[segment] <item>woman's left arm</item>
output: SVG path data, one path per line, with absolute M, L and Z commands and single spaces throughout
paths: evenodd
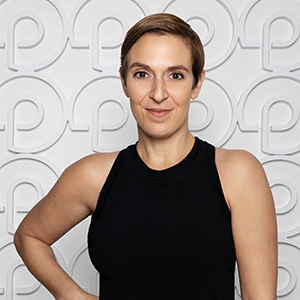
M 226 200 L 231 211 L 232 223 L 232 228 L 235 246 L 240 279 L 241 291 L 243 300 L 276 300 L 277 274 L 277 229 L 275 209 L 272 194 L 263 168 L 258 160 L 252 155 L 247 152 L 238 150 L 228 150 L 218 149 L 216 153 L 216 162 Z

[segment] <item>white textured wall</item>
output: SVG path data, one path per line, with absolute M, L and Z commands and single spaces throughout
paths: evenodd
M 278 296 L 288 300 L 300 300 L 300 206 L 298 198 L 300 191 L 300 124 L 299 120 L 300 98 L 300 40 L 299 36 L 300 0 L 118 0 L 1 0 L 0 5 L 0 300 L 25 299 L 52 299 L 48 292 L 36 282 L 23 265 L 12 244 L 15 229 L 28 211 L 51 187 L 65 167 L 81 157 L 93 152 L 118 150 L 137 140 L 135 124 L 130 112 L 127 98 L 123 95 L 118 74 L 120 46 L 127 29 L 145 15 L 156 12 L 171 12 L 187 20 L 200 35 L 205 45 L 207 78 L 200 97 L 191 104 L 190 127 L 194 134 L 218 146 L 246 149 L 256 155 L 265 167 L 276 203 L 279 232 L 279 273 Z M 56 243 L 54 248 L 59 262 L 82 286 L 91 292 L 98 292 L 98 278 L 89 261 L 86 249 L 86 231 L 89 223 L 87 219 Z

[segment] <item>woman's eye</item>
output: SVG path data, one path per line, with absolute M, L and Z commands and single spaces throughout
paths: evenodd
M 170 77 L 173 79 L 178 79 L 176 80 L 183 79 L 184 78 L 182 74 L 180 73 L 172 73 Z
M 134 77 L 141 78 L 145 78 L 149 75 L 145 72 L 143 71 L 139 71 L 134 73 Z

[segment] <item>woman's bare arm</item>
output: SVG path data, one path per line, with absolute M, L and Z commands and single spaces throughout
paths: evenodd
M 95 209 L 100 191 L 104 183 L 115 158 L 117 154 L 113 153 L 111 154 L 97 154 L 89 156 L 77 162 L 66 169 L 49 193 L 29 212 L 20 225 L 15 235 L 15 245 L 24 262 L 32 274 L 53 294 L 55 298 L 61 300 L 70 299 L 74 300 L 85 299 L 98 299 L 97 297 L 87 294 L 68 276 L 58 264 L 50 246 L 74 226 L 91 214 Z
M 231 211 L 232 219 L 232 227 L 240 278 L 242 297 L 243 300 L 276 300 L 277 273 L 277 230 L 276 217 L 273 199 L 265 173 L 259 161 L 252 155 L 244 151 L 218 149 L 216 153 L 216 162 L 225 196 Z

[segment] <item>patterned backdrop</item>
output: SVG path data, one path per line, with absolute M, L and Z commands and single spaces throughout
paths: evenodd
M 129 109 L 128 100 L 123 94 L 118 73 L 120 46 L 128 28 L 145 15 L 157 12 L 170 12 L 182 17 L 199 33 L 205 46 L 207 77 L 200 95 L 191 105 L 189 128 L 193 134 L 218 146 L 245 149 L 253 153 L 263 164 L 275 199 L 279 232 L 279 259 L 278 298 L 289 300 L 300 300 L 300 205 L 298 199 L 300 191 L 300 124 L 299 120 L 300 98 L 300 0 L 109 0 L 1 0 L 0 5 L 0 300 L 25 299 L 54 299 L 28 272 L 13 247 L 13 235 L 19 223 L 34 204 L 46 194 L 64 169 L 70 164 L 82 157 L 93 152 L 106 152 L 121 149 L 136 141 L 137 135 L 135 123 Z M 90 220 L 86 219 L 53 246 L 58 262 L 82 287 L 95 294 L 98 290 L 98 276 L 91 265 L 87 254 L 86 233 Z M 239 283 L 236 279 L 236 295 L 239 300 Z

